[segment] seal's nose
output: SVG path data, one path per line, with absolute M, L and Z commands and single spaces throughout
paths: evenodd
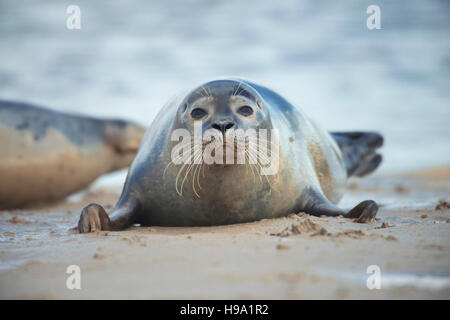
M 230 129 L 235 126 L 234 122 L 228 121 L 217 121 L 211 125 L 211 127 L 222 132 L 224 135 L 226 130 Z

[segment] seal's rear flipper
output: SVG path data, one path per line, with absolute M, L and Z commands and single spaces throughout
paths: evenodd
M 376 152 L 376 149 L 382 146 L 383 142 L 383 138 L 379 133 L 373 132 L 332 132 L 331 134 L 340 148 L 343 154 L 347 170 L 347 176 L 363 176 L 371 173 L 378 167 L 382 160 L 382 156 Z
M 311 215 L 318 216 L 343 216 L 350 219 L 355 219 L 354 221 L 358 223 L 368 223 L 372 222 L 376 215 L 378 211 L 378 206 L 375 201 L 371 200 L 367 200 L 360 203 L 348 212 L 347 213 L 332 203 L 324 196 L 310 189 L 307 193 L 307 197 L 308 201 L 306 201 L 302 211 Z
M 378 206 L 375 201 L 371 200 L 367 200 L 360 203 L 348 212 L 345 216 L 347 218 L 352 218 L 356 219 L 355 222 L 362 223 L 367 223 L 373 221 L 378 211 Z

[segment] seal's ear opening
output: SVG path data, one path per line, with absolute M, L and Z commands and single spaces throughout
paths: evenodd
M 133 160 L 138 149 L 145 132 L 145 128 L 135 123 L 122 120 L 108 120 L 105 125 L 105 133 L 106 139 L 115 152 L 119 156 L 117 162 L 114 166 L 114 169 L 124 168 L 129 166 Z

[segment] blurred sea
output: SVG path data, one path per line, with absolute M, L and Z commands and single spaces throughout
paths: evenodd
M 220 76 L 234 75 L 249 78 L 274 88 L 328 130 L 377 130 L 384 134 L 386 142 L 383 152 L 384 162 L 378 173 L 390 173 L 450 164 L 450 2 L 434 0 L 384 1 L 379 0 L 331 1 L 272 1 L 268 0 L 246 1 L 239 0 L 101 1 L 76 0 L 70 1 L 0 0 L 0 99 L 10 99 L 30 102 L 60 110 L 77 112 L 105 117 L 123 117 L 148 125 L 165 102 L 180 90 Z M 381 7 L 381 30 L 369 30 L 366 26 L 366 8 L 373 3 Z M 67 6 L 75 4 L 81 8 L 81 30 L 66 29 Z M 97 183 L 122 183 L 125 175 L 121 173 L 102 179 Z

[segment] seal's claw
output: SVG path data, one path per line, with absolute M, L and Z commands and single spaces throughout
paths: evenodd
M 104 230 L 111 230 L 111 223 L 109 218 L 103 207 L 97 204 L 92 203 L 83 208 L 78 225 L 78 229 L 79 233 L 83 233 L 99 231 Z
M 375 217 L 378 211 L 378 206 L 375 201 L 371 200 L 367 200 L 360 203 L 348 212 L 345 216 L 347 218 L 356 218 L 355 222 L 362 223 L 368 223 L 372 221 Z

